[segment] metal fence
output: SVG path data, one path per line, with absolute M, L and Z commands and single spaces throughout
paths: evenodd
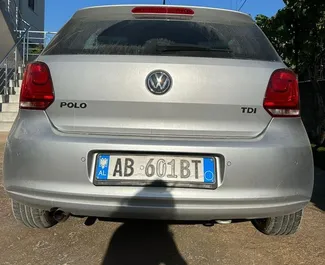
M 25 62 L 29 62 L 32 61 L 38 57 L 44 49 L 50 42 L 56 34 L 56 32 L 42 31 L 35 31 L 29 30 L 26 35 L 22 41 L 22 50 L 23 64 L 25 67 Z M 23 34 L 23 31 L 17 31 L 21 34 Z
M 19 86 L 19 80 L 21 79 L 25 66 L 27 63 L 35 60 L 49 43 L 52 39 L 55 36 L 56 32 L 41 31 L 32 31 L 28 28 L 27 30 L 17 30 L 18 38 L 15 44 L 8 53 L 2 61 L 0 61 L 0 94 L 10 94 L 14 93 L 13 88 Z
M 19 86 L 18 81 L 21 79 L 24 65 L 24 56 L 21 56 L 20 51 L 21 45 L 23 41 L 26 37 L 29 29 L 22 32 L 19 38 L 15 44 L 0 63 L 0 94 L 14 94 L 13 88 Z
M 16 0 L 0 0 L 1 1 L 5 2 L 7 8 L 6 9 L 14 29 L 16 31 L 19 29 L 25 29 L 29 28 L 30 25 L 24 20 L 20 11 L 17 3 Z
M 0 58 L 0 94 L 10 94 L 14 93 L 13 88 L 19 86 L 19 81 L 22 77 L 25 66 L 28 62 L 35 60 L 52 39 L 57 32 L 39 31 L 32 31 L 30 26 L 23 18 L 19 10 L 18 2 L 15 0 L 0 0 L 0 4 L 4 7 L 4 11 L 9 19 L 10 26 L 13 30 L 13 37 L 16 42 L 4 58 Z

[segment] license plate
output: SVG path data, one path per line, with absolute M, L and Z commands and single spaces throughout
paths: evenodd
M 148 155 L 130 155 L 108 154 L 98 154 L 96 160 L 96 164 L 94 181 L 95 185 L 145 185 L 158 180 L 161 182 L 168 184 L 174 184 L 171 186 L 182 186 L 186 187 L 193 186 L 203 186 L 210 187 L 216 183 L 216 159 L 213 157 L 195 157 Z

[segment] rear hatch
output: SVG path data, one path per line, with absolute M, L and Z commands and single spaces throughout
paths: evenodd
M 122 7 L 104 7 L 81 10 L 67 23 L 50 44 L 39 59 L 48 65 L 51 73 L 55 92 L 55 101 L 46 111 L 51 123 L 60 131 L 72 133 L 131 135 L 148 135 L 182 137 L 225 138 L 252 138 L 262 133 L 272 118 L 263 107 L 263 100 L 270 77 L 274 70 L 285 67 L 264 35 L 249 17 L 240 13 L 214 9 L 194 8 L 188 9 L 174 8 L 179 15 L 157 12 L 158 9 L 142 12 L 132 12 L 133 6 Z

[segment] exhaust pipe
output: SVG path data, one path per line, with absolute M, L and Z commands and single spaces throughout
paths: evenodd
M 232 220 L 216 220 L 217 224 L 231 224 L 232 222 Z
M 69 218 L 70 214 L 71 213 L 67 213 L 59 209 L 58 209 L 53 212 L 53 216 L 54 220 L 58 222 L 58 223 L 66 221 Z

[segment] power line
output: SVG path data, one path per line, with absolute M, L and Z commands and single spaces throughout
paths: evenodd
M 243 4 L 242 4 L 238 10 L 239 11 L 242 9 L 245 4 L 246 4 L 247 0 L 244 0 Z

